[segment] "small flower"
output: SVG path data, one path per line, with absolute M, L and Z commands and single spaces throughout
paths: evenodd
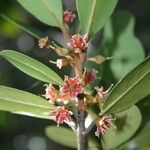
M 61 69 L 63 65 L 63 63 L 62 59 L 57 59 L 56 64 L 59 69 Z
M 108 92 L 110 91 L 106 90 L 105 92 L 103 87 L 98 88 L 97 86 L 96 91 L 97 89 L 97 95 L 98 99 L 102 100 L 103 101 L 107 99 L 109 93 Z
M 57 59 L 56 64 L 59 69 L 60 69 L 64 66 L 65 66 L 69 63 L 67 59 L 65 58 L 61 58 L 63 59 Z
M 47 85 L 45 90 L 46 92 L 45 97 L 47 100 L 48 98 L 50 102 L 54 103 L 58 96 L 57 93 L 56 89 L 50 84 L 48 85 Z
M 99 137 L 100 134 L 102 134 L 102 135 L 106 133 L 109 127 L 110 129 L 111 126 L 115 126 L 113 125 L 114 121 L 114 118 L 110 115 L 105 115 L 104 117 L 103 115 L 103 119 L 102 117 L 97 124 L 97 132 L 96 130 L 95 135 Z
M 103 87 L 97 88 L 99 87 L 94 88 L 97 90 L 97 95 L 96 96 L 100 102 L 101 100 L 102 102 L 106 100 L 109 95 L 109 91 L 112 89 L 113 85 L 113 84 L 109 87 L 110 88 L 105 91 L 104 92 L 104 88 Z
M 63 18 L 64 22 L 69 23 L 73 22 L 76 17 L 76 15 L 71 12 L 73 11 L 69 11 L 68 10 L 64 11 L 63 16 Z
M 58 123 L 57 124 L 58 127 L 60 123 L 61 124 L 65 122 L 67 122 L 67 123 L 71 121 L 72 121 L 71 116 L 73 113 L 70 111 L 66 110 L 68 109 L 65 109 L 64 105 L 63 107 L 59 106 L 55 109 L 55 110 L 49 113 L 49 115 L 50 115 L 54 116 L 54 120 Z
M 84 35 L 76 34 L 72 36 L 70 42 L 69 44 L 68 42 L 68 46 L 72 49 L 73 49 L 75 53 L 79 53 L 84 52 L 87 50 L 89 43 L 89 38 L 87 34 Z
M 60 92 L 63 94 L 67 95 L 72 98 L 76 97 L 78 94 L 83 92 L 83 87 L 81 85 L 81 81 L 79 77 L 69 78 L 71 77 L 65 76 L 64 83 L 63 87 L 60 88 Z
M 86 84 L 90 84 L 96 77 L 96 72 L 94 71 L 90 71 L 92 72 L 87 72 L 84 77 L 85 82 Z
M 45 38 L 41 38 L 38 42 L 39 47 L 42 48 L 50 48 L 49 43 L 47 35 Z

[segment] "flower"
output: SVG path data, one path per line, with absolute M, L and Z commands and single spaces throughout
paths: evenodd
M 112 116 L 110 115 L 106 115 L 102 117 L 99 121 L 97 125 L 97 132 L 96 130 L 95 135 L 99 137 L 100 134 L 102 134 L 102 135 L 106 133 L 108 128 L 112 127 L 110 126 L 115 126 L 113 124 L 114 120 Z
M 84 77 L 85 82 L 86 84 L 90 84 L 96 77 L 96 72 L 92 71 L 91 72 L 87 72 Z
M 68 42 L 68 46 L 72 49 L 73 49 L 75 53 L 79 53 L 84 52 L 87 50 L 89 43 L 89 38 L 87 34 L 84 35 L 76 34 L 72 36 L 70 42 L 69 44 Z
M 69 23 L 73 22 L 76 17 L 76 15 L 72 13 L 72 11 L 65 10 L 63 13 L 63 18 L 64 22 Z
M 65 66 L 69 63 L 67 59 L 65 58 L 61 58 L 63 59 L 57 59 L 56 64 L 59 69 L 60 69 L 64 66 Z
M 55 88 L 50 84 L 48 85 L 47 85 L 45 90 L 46 92 L 45 97 L 47 100 L 48 98 L 50 102 L 54 103 L 54 102 L 57 98 L 57 92 Z
M 108 95 L 108 91 L 109 92 L 107 89 L 105 92 L 103 87 L 98 88 L 97 86 L 96 91 L 97 89 L 97 95 L 98 99 L 103 101 L 107 99 Z
M 62 93 L 63 96 L 64 94 L 72 98 L 76 97 L 78 94 L 83 92 L 83 87 L 81 85 L 81 81 L 79 77 L 75 77 L 73 78 L 66 76 L 65 75 L 64 84 L 60 89 L 61 94 Z
M 67 110 L 67 108 L 66 110 L 64 106 L 60 107 L 62 106 L 58 106 L 54 111 L 50 112 L 49 111 L 49 115 L 50 115 L 54 116 L 54 120 L 57 122 L 57 126 L 59 126 L 59 124 L 61 124 L 65 122 L 67 122 L 67 123 L 71 121 L 72 119 L 71 120 L 71 115 L 74 114 L 70 111 Z
M 96 96 L 99 100 L 103 102 L 104 101 L 106 100 L 109 95 L 109 91 L 112 89 L 113 85 L 113 84 L 109 87 L 110 88 L 105 91 L 104 92 L 104 88 L 103 87 L 97 88 L 99 87 L 94 88 L 97 90 L 97 95 Z
M 38 42 L 39 47 L 42 48 L 50 48 L 49 43 L 47 35 L 45 38 L 41 38 Z
M 56 64 L 59 69 L 61 69 L 63 65 L 63 63 L 62 59 L 57 59 Z

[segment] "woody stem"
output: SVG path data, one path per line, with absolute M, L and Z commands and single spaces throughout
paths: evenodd
M 85 125 L 86 111 L 83 110 L 82 107 L 79 106 L 82 105 L 84 102 L 84 97 L 78 97 L 78 106 L 77 121 L 77 142 L 78 150 L 86 150 L 88 146 L 87 135 L 85 135 L 83 134 L 85 130 Z M 82 78 L 84 68 L 84 64 L 86 60 L 86 53 L 81 53 L 81 55 L 80 53 L 78 57 L 77 55 L 77 60 L 75 61 L 74 68 L 76 75 L 77 76 L 81 78 Z
M 85 126 L 84 126 L 86 114 L 85 111 L 81 110 L 78 110 L 78 114 L 77 118 L 78 116 L 77 127 L 77 145 L 78 143 L 77 147 L 78 145 L 78 150 L 86 150 L 88 146 L 87 135 L 86 137 L 83 133 L 85 129 Z

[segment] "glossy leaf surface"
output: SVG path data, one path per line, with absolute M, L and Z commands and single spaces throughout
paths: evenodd
M 150 93 L 149 87 L 150 75 L 150 57 L 149 57 L 134 69 L 130 72 L 120 81 L 118 83 L 114 88 L 110 94 L 108 98 L 104 104 L 103 109 L 101 114 L 106 113 L 117 113 L 126 109 L 130 107 L 134 104 L 136 103 L 143 98 L 149 95 Z
M 25 55 L 21 53 L 11 50 L 4 50 L 0 52 L 0 56 L 4 57 L 7 60 L 16 67 L 25 73 L 37 79 L 48 83 L 52 83 L 60 85 L 64 83 L 63 82 L 61 78 L 52 70 L 45 65 L 36 60 Z
M 82 32 L 89 34 L 93 34 L 99 31 L 105 24 L 111 15 L 113 11 L 114 10 L 118 0 L 77 0 L 77 8 Z
M 42 22 L 48 25 L 59 27 L 61 26 L 62 20 L 62 4 L 61 0 L 17 0 L 25 9 L 38 19 Z
M 49 115 L 48 117 L 48 112 L 53 110 L 54 108 L 55 110 L 55 106 L 51 104 L 44 99 L 40 97 L 30 93 L 23 91 L 12 88 L 7 87 L 3 86 L 0 86 L 0 110 L 7 111 L 14 113 L 40 118 L 45 119 L 52 119 Z

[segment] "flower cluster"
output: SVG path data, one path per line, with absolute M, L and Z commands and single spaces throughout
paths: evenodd
M 97 78 L 95 77 L 97 76 L 95 71 L 87 71 L 85 67 L 85 70 L 83 67 L 86 60 L 86 54 L 89 44 L 89 37 L 87 34 L 83 35 L 79 34 L 76 34 L 72 35 L 70 40 L 67 44 L 69 48 L 62 48 L 58 46 L 53 42 L 52 45 L 49 44 L 48 37 L 40 39 L 39 42 L 39 47 L 42 48 L 50 48 L 56 51 L 56 53 L 62 58 L 58 58 L 56 62 L 50 61 L 52 63 L 56 64 L 56 66 L 60 69 L 64 66 L 69 65 L 73 68 L 76 74 L 74 77 L 65 76 L 64 79 L 64 84 L 61 86 L 56 88 L 51 84 L 47 85 L 45 91 L 45 98 L 51 103 L 55 105 L 57 105 L 56 109 L 50 112 L 49 111 L 49 115 L 53 116 L 58 126 L 63 123 L 67 123 L 69 126 L 72 121 L 76 125 L 79 121 L 76 113 L 73 114 L 73 112 L 83 111 L 88 114 L 88 110 L 91 104 L 92 105 L 98 105 L 102 106 L 102 104 L 106 101 L 109 94 L 110 87 L 109 89 L 105 91 L 103 87 L 98 88 L 98 87 L 94 88 L 96 89 L 96 94 L 94 95 L 89 94 L 85 89 L 86 86 L 92 84 L 92 81 Z M 111 127 L 114 120 L 111 115 L 104 115 L 97 123 L 96 121 L 97 128 L 97 132 L 96 130 L 95 135 L 99 137 L 100 134 L 105 134 L 107 130 L 107 129 Z M 73 22 L 76 16 L 70 11 L 66 10 L 65 12 L 64 10 L 63 18 L 65 23 L 69 23 Z M 74 114 L 74 118 L 72 117 Z M 77 121 L 76 123 L 73 121 Z M 100 117 L 99 115 L 98 118 Z
M 109 127 L 110 129 L 111 126 L 115 126 L 113 124 L 114 120 L 112 116 L 110 115 L 106 115 L 104 116 L 98 121 L 97 126 L 97 132 L 96 130 L 95 135 L 99 137 L 100 134 L 102 134 L 102 135 L 106 133 Z

